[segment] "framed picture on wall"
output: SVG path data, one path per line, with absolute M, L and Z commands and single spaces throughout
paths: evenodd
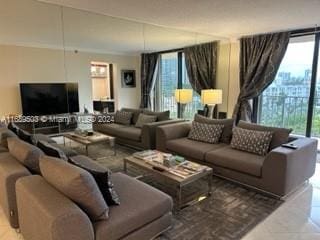
M 136 86 L 136 81 L 135 70 L 122 70 L 121 73 L 121 82 L 122 88 L 135 88 Z

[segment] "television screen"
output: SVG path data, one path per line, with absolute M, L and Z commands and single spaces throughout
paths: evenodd
M 23 115 L 27 116 L 34 115 L 36 116 L 41 115 L 48 115 L 68 113 L 75 112 L 79 112 L 78 89 L 78 83 L 52 83 L 54 84 L 46 83 L 33 84 L 25 83 L 20 84 L 20 89 L 22 104 Z

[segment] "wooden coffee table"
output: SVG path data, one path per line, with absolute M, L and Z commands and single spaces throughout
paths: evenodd
M 95 132 L 94 132 L 92 136 L 84 136 L 74 133 L 67 133 L 63 134 L 64 140 L 64 145 L 66 145 L 65 139 L 67 138 L 68 139 L 78 143 L 85 146 L 87 157 L 89 154 L 89 146 L 90 146 L 102 143 L 104 142 L 109 143 L 111 148 L 113 149 L 114 155 L 116 155 L 116 148 L 115 141 L 115 137 L 109 136 L 101 133 Z
M 213 171 L 211 167 L 204 166 L 203 170 L 185 178 L 180 177 L 168 171 L 161 171 L 154 169 L 154 166 L 150 164 L 146 161 L 132 156 L 124 158 L 124 172 L 127 173 L 127 168 L 128 164 L 129 164 L 148 173 L 149 174 L 154 175 L 157 179 L 161 179 L 167 182 L 173 183 L 176 188 L 177 196 L 177 205 L 176 207 L 178 211 L 185 205 L 182 201 L 182 191 L 184 187 L 201 179 L 207 179 L 208 187 L 207 194 L 201 199 L 203 199 L 211 195 L 211 191 Z M 202 196 L 200 193 L 198 197 Z M 203 165 L 198 164 L 201 166 Z

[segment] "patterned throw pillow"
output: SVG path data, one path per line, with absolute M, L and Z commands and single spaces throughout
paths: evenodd
M 218 143 L 220 138 L 223 131 L 224 126 L 223 125 L 215 124 L 209 124 L 201 123 L 193 121 L 191 129 L 189 133 L 188 138 L 192 140 L 210 143 L 215 144 L 213 143 Z
M 156 122 L 157 118 L 157 116 L 153 116 L 140 113 L 138 118 L 137 123 L 136 121 L 135 127 L 140 128 L 142 128 L 144 124 L 146 124 Z
M 231 142 L 231 147 L 240 150 L 253 153 L 264 156 L 268 153 L 268 149 L 269 149 L 273 134 L 273 132 L 267 131 L 261 131 L 249 130 L 237 127 L 236 126 L 233 130 L 233 136 Z
M 133 113 L 131 112 L 121 111 L 117 111 L 115 115 L 114 122 L 120 124 L 126 125 L 130 125 L 131 124 L 132 116 L 133 118 Z

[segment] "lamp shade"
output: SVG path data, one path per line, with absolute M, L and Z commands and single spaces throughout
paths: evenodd
M 222 102 L 222 90 L 220 89 L 206 89 L 201 91 L 201 103 L 204 104 L 212 105 L 217 104 L 221 104 Z
M 175 99 L 178 103 L 185 104 L 186 104 L 192 101 L 192 97 L 193 93 L 192 89 L 176 89 L 175 92 Z

